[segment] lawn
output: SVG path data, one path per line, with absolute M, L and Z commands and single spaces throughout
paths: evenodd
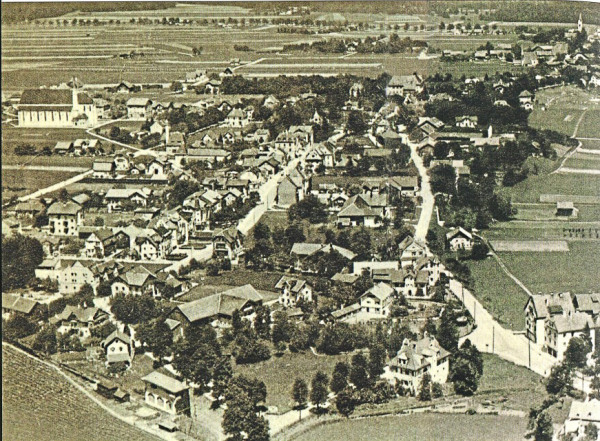
M 600 187 L 600 176 L 571 174 L 558 174 L 531 176 L 511 188 L 504 188 L 503 191 L 511 197 L 513 202 L 540 202 L 540 194 L 580 195 L 598 196 Z
M 559 292 L 563 291 L 578 292 L 597 291 L 599 278 L 597 271 L 597 265 L 600 260 L 600 241 L 571 241 L 569 245 L 570 251 L 565 253 L 530 253 L 526 252 L 514 253 L 499 253 L 500 257 L 512 273 L 518 278 L 533 292 Z
M 2 410 L 3 440 L 26 440 L 53 441 L 58 439 L 67 441 L 94 440 L 114 441 L 121 440 L 141 441 L 158 439 L 115 418 L 107 413 L 52 369 L 14 350 L 3 346 L 2 351 L 2 387 L 3 391 Z
M 70 178 L 77 175 L 78 173 L 54 171 L 24 170 L 2 170 L 2 177 L 3 199 L 8 199 L 14 195 L 20 196 L 49 186 Z
M 469 267 L 474 281 L 473 293 L 486 309 L 504 326 L 510 329 L 517 330 L 523 330 L 525 326 L 525 317 L 523 311 L 528 295 L 511 279 L 506 275 L 494 259 L 489 258 L 482 261 L 466 261 Z M 555 253 L 558 254 L 568 254 L 566 253 Z
M 56 155 L 52 156 L 25 156 L 7 155 L 2 157 L 2 165 L 21 165 L 44 166 L 82 167 L 86 167 L 91 168 L 94 161 L 94 157 L 88 156 L 81 157 L 71 156 L 60 156 Z
M 418 441 L 489 441 L 493 440 L 514 441 L 522 441 L 526 431 L 527 419 L 517 417 L 482 415 L 459 415 L 426 413 L 400 416 L 392 416 L 343 421 L 318 427 L 298 437 L 298 441 L 351 441 L 374 440 Z
M 266 402 L 267 406 L 277 406 L 280 412 L 286 412 L 292 408 L 291 388 L 296 378 L 302 378 L 309 384 L 317 371 L 321 370 L 330 377 L 337 362 L 342 361 L 350 362 L 351 355 L 340 355 L 336 356 L 316 355 L 309 351 L 304 353 L 293 353 L 287 352 L 281 357 L 272 357 L 266 361 L 249 365 L 238 365 L 234 367 L 234 374 L 241 374 L 264 381 L 267 387 L 267 397 Z
M 558 107 L 554 107 L 543 111 L 539 109 L 534 110 L 529 117 L 528 123 L 531 127 L 539 129 L 547 129 L 554 130 L 567 135 L 572 136 L 578 120 L 583 112 L 583 110 Z
M 483 354 L 484 366 L 484 371 L 479 383 L 478 389 L 476 395 L 484 395 L 491 394 L 503 396 L 507 400 L 502 404 L 507 408 L 528 412 L 531 407 L 541 404 L 546 394 L 544 385 L 542 382 L 542 377 L 524 367 L 516 365 L 502 359 L 495 355 L 487 354 Z
M 591 138 L 600 138 L 600 110 L 595 110 L 590 109 L 586 113 L 579 127 L 577 134 L 578 137 Z
M 565 161 L 564 166 L 570 168 L 581 169 L 596 170 L 600 170 L 600 160 L 594 160 L 592 158 L 588 159 L 577 157 L 571 157 Z M 600 159 L 600 156 L 596 155 Z

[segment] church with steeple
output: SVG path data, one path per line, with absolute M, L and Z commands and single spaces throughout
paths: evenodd
M 28 89 L 24 91 L 17 106 L 18 112 L 18 127 L 47 128 L 72 128 L 76 127 L 87 128 L 97 125 L 98 119 L 96 107 L 91 97 L 86 93 L 81 91 L 81 84 L 74 78 L 68 85 L 68 89 Z

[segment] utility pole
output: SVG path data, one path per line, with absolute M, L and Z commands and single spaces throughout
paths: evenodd
M 531 349 L 530 344 L 531 340 L 528 337 L 528 366 L 530 370 L 531 368 Z
M 492 344 L 492 354 L 496 353 L 495 352 L 495 326 L 493 326 Z

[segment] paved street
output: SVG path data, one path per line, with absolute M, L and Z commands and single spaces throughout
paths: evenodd
M 426 236 L 428 231 L 433 210 L 434 204 L 434 198 L 431 189 L 429 176 L 421 158 L 418 154 L 414 143 L 409 143 L 411 150 L 411 157 L 419 172 L 421 179 L 421 186 L 420 195 L 423 200 L 421 207 L 421 214 L 415 232 L 415 239 L 425 241 Z
M 548 376 L 555 359 L 548 354 L 541 351 L 537 346 L 530 344 L 524 335 L 518 335 L 502 327 L 470 292 L 457 280 L 451 279 L 450 284 L 450 290 L 464 305 L 473 317 L 477 326 L 473 332 L 461 339 L 460 344 L 467 338 L 482 352 L 493 353 L 508 361 L 512 362 L 518 365 L 528 367 L 535 372 L 544 376 Z

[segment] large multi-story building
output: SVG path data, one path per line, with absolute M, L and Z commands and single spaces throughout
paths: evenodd
M 437 340 L 425 332 L 422 339 L 415 341 L 405 339 L 400 350 L 394 358 L 389 362 L 390 377 L 397 380 L 414 394 L 418 392 L 423 377 L 427 372 L 431 377 L 431 381 L 435 383 L 446 383 L 449 372 L 449 363 L 450 353 L 440 346 Z

